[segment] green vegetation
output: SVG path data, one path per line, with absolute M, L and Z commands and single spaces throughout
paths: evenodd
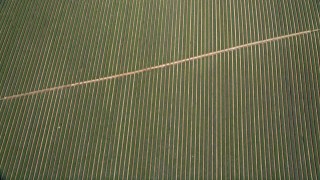
M 319 51 L 320 31 L 245 48 L 142 73 L 74 87 L 6 100 L 0 100 L 0 170 L 9 179 L 80 178 L 138 178 L 184 179 L 225 178 L 242 179 L 248 177 L 252 179 L 304 179 L 308 177 L 316 179 L 320 172 L 319 160 L 320 132 L 319 126 L 320 106 L 319 102 L 320 56 Z M 256 1 L 252 0 L 234 1 L 144 1 L 85 1 L 81 0 L 59 1 L 44 1 L 36 0 L 26 1 L 0 0 L 0 88 L 2 97 L 129 72 L 269 38 L 320 28 L 319 9 L 315 1 L 310 0 L 304 1 L 294 0 L 289 4 L 284 1 Z

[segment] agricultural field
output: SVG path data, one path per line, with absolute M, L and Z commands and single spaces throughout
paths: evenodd
M 212 1 L 172 0 L 132 0 L 95 0 L 39 1 L 0 0 L 0 177 L 11 179 L 230 179 L 318 179 L 320 172 L 320 121 L 320 3 L 316 0 L 293 0 L 289 2 L 282 0 L 216 0 Z

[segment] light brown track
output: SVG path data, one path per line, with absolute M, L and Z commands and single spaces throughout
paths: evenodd
M 236 50 L 257 45 L 264 44 L 270 42 L 277 41 L 282 39 L 286 39 L 292 37 L 308 34 L 320 31 L 320 29 L 315 29 L 313 30 L 309 30 L 290 34 L 276 37 L 263 40 L 245 44 L 225 49 L 208 53 L 176 61 L 159 65 L 146 68 L 134 71 L 118 74 L 100 78 L 75 83 L 48 88 L 29 92 L 13 95 L 0 98 L 0 100 L 6 100 L 18 98 L 26 96 L 48 92 L 58 90 L 74 87 L 97 82 L 109 80 L 132 75 L 163 68 L 183 63 L 190 61 L 198 60 L 202 58 L 213 56 L 219 54 Z

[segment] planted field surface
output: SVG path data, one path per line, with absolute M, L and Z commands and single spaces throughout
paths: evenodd
M 78 0 L 56 1 L 42 1 L 38 0 L 24 1 L 6 0 L 0 12 L 0 32 L 1 84 L 1 97 L 62 85 L 118 74 L 149 67 L 235 46 L 298 32 L 320 28 L 319 4 L 312 0 L 305 1 L 295 0 L 288 3 L 281 1 L 255 1 L 251 0 L 235 1 L 151 1 L 103 1 L 99 0 L 91 1 Z
M 0 64 L 1 72 L 0 129 L 0 171 L 3 177 L 25 179 L 46 178 L 67 179 L 87 178 L 148 179 L 152 178 L 171 179 L 212 179 L 243 178 L 260 179 L 316 179 L 320 172 L 319 158 L 320 132 L 319 120 L 320 112 L 320 80 L 320 33 L 319 4 L 315 1 L 293 1 L 289 4 L 283 1 L 188 1 L 75 1 L 27 1 L 0 0 Z

